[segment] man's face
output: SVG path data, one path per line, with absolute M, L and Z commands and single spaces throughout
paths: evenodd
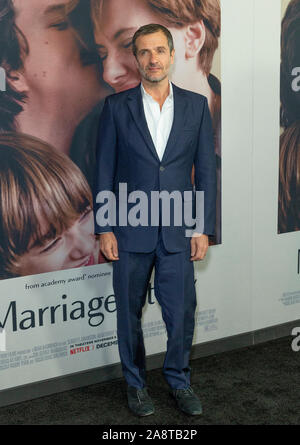
M 170 51 L 167 38 L 162 31 L 138 37 L 136 41 L 136 57 L 138 66 L 142 79 L 152 83 L 158 83 L 167 77 L 171 66 L 174 60 L 174 49 L 170 54 Z
M 80 121 L 103 96 L 103 88 L 100 83 L 99 75 L 95 66 L 83 66 L 80 59 L 79 48 L 73 32 L 68 26 L 63 15 L 63 7 L 70 0 L 13 0 L 16 13 L 16 24 L 24 35 L 28 43 L 29 49 L 29 54 L 25 55 L 23 75 L 27 85 L 29 100 L 34 99 L 34 103 L 41 107 L 51 107 L 58 111 L 62 109 L 69 115 L 71 120 Z
M 103 2 L 102 14 L 98 19 L 97 26 L 95 28 L 95 38 L 99 53 L 103 63 L 103 79 L 117 92 L 125 90 L 134 87 L 140 82 L 141 78 L 135 58 L 132 52 L 132 38 L 136 30 L 141 26 L 150 23 L 161 23 L 161 19 L 154 13 L 148 5 L 146 0 L 111 0 Z

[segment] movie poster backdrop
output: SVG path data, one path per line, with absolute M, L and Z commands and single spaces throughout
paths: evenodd
M 221 16 L 219 0 L 191 1 L 187 0 L 47 0 L 0 0 L 0 279 L 0 390 L 70 373 L 118 362 L 115 316 L 116 309 L 111 281 L 112 266 L 99 251 L 99 238 L 94 235 L 92 193 L 98 123 L 106 96 L 139 85 L 140 79 L 131 50 L 132 35 L 139 26 L 152 22 L 165 24 L 173 34 L 176 53 L 171 79 L 176 85 L 204 95 L 208 98 L 214 129 L 218 185 L 216 234 L 211 243 L 213 249 L 221 244 L 221 104 L 220 49 Z M 153 279 L 149 284 L 147 308 L 143 322 L 148 354 L 165 351 L 166 336 L 165 327 L 153 291 Z M 198 340 L 204 332 L 216 329 L 216 310 L 213 306 L 197 311 Z

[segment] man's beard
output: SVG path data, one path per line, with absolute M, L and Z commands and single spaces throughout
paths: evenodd
M 164 72 L 161 76 L 157 78 L 153 78 L 149 75 L 148 75 L 146 71 L 145 71 L 140 67 L 139 66 L 139 71 L 141 75 L 141 77 L 150 82 L 154 83 L 158 83 L 162 81 L 163 80 L 168 77 L 168 73 Z

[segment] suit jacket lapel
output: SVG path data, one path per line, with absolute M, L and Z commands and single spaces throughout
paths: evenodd
M 170 154 L 175 146 L 177 141 L 178 141 L 184 127 L 185 123 L 187 105 L 187 101 L 185 96 L 183 92 L 172 83 L 173 90 L 174 106 L 174 115 L 173 122 L 167 144 L 163 155 L 162 162 L 166 160 L 166 159 Z
M 134 120 L 147 145 L 157 160 L 160 162 L 159 158 L 150 133 L 145 116 L 143 104 L 140 83 L 128 96 L 128 105 Z
M 149 148 L 159 163 L 163 161 L 172 153 L 172 150 L 180 136 L 185 124 L 186 111 L 187 107 L 187 101 L 183 92 L 172 83 L 173 88 L 174 108 L 174 117 L 169 137 L 162 160 L 160 161 L 149 130 L 148 127 L 144 111 L 140 84 L 135 88 L 132 91 L 128 96 L 128 105 L 134 120 L 146 143 Z

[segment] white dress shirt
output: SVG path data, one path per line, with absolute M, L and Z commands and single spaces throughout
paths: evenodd
M 159 158 L 161 161 L 163 156 L 168 140 L 173 122 L 174 114 L 174 104 L 173 91 L 171 82 L 169 82 L 170 87 L 169 94 L 166 99 L 160 111 L 160 106 L 157 101 L 154 100 L 151 95 L 146 92 L 142 84 L 141 85 L 142 97 L 145 115 L 148 127 L 155 147 Z

